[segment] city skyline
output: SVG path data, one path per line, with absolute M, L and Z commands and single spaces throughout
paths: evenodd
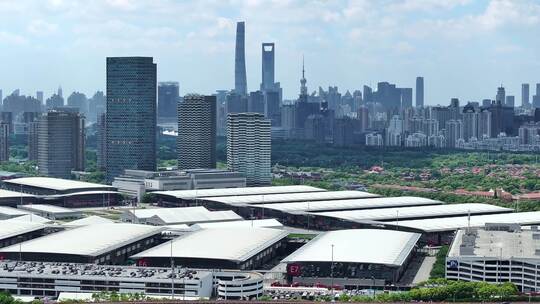
M 425 78 L 425 105 L 447 104 L 452 96 L 464 101 L 495 98 L 495 88 L 502 83 L 506 88 L 507 95 L 516 95 L 517 105 L 521 104 L 521 83 L 530 83 L 532 88 L 540 79 L 533 73 L 540 66 L 537 49 L 539 42 L 534 37 L 540 28 L 540 4 L 532 1 L 410 1 L 392 2 L 356 1 L 349 4 L 342 2 L 275 2 L 253 1 L 228 3 L 198 2 L 169 2 L 163 1 L 141 2 L 125 0 L 121 1 L 104 1 L 93 4 L 60 1 L 9 3 L 1 3 L 0 8 L 6 15 L 0 35 L 0 42 L 5 50 L 0 62 L 10 73 L 4 73 L 0 81 L 5 97 L 18 87 L 24 95 L 34 95 L 39 89 L 47 98 L 61 85 L 65 92 L 82 91 L 89 97 L 97 90 L 104 90 L 105 56 L 153 56 L 158 67 L 158 81 L 179 81 L 182 95 L 192 92 L 212 95 L 217 89 L 234 89 L 235 26 L 237 21 L 246 21 L 245 43 L 248 92 L 257 90 L 261 81 L 261 65 L 260 50 L 262 43 L 275 43 L 275 81 L 281 83 L 284 100 L 298 97 L 298 82 L 301 76 L 302 54 L 306 57 L 306 76 L 309 80 L 311 93 L 319 87 L 338 86 L 341 91 L 360 89 L 365 84 L 375 87 L 377 82 L 386 81 L 414 89 L 417 75 Z M 13 20 L 20 14 L 27 16 L 24 20 Z M 177 12 L 190 12 L 179 19 Z M 281 15 L 280 21 L 269 17 Z M 142 13 L 149 17 L 141 21 Z

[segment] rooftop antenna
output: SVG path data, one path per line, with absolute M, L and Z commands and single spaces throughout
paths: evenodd
M 467 233 L 471 232 L 470 231 L 470 218 L 471 214 L 470 213 L 470 209 L 469 208 L 468 213 L 467 222 L 468 220 L 467 227 Z

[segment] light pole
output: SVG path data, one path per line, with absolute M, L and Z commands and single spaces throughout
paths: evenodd
M 334 277 L 333 273 L 334 267 L 334 244 L 331 244 L 331 292 L 332 300 L 334 300 Z
M 173 240 L 171 237 L 170 246 L 170 254 L 171 272 L 171 299 L 174 300 L 174 278 L 175 274 L 174 270 L 173 253 Z M 184 295 L 185 293 L 185 283 L 184 285 Z
M 399 210 L 396 210 L 396 230 L 399 230 Z
M 310 213 L 309 215 L 310 209 L 310 203 L 308 200 L 307 205 L 307 211 L 308 211 L 306 215 L 307 215 L 307 230 L 311 229 L 310 228 Z

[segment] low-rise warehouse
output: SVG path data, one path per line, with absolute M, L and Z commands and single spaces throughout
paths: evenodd
M 405 207 L 395 208 L 337 211 L 327 212 L 311 213 L 312 216 L 318 216 L 329 217 L 352 222 L 373 221 L 394 221 L 398 222 L 402 220 L 422 219 L 448 217 L 466 215 L 477 215 L 503 213 L 511 213 L 513 209 L 486 204 L 471 203 L 453 204 L 426 206 Z
M 244 228 L 267 228 L 282 229 L 284 225 L 275 219 L 259 219 L 257 220 L 252 220 L 232 221 L 222 222 L 202 223 L 196 224 L 191 226 L 191 230 L 207 229 L 212 228 L 237 228 L 235 227 Z
M 540 225 L 540 211 L 534 212 L 519 212 L 499 214 L 477 215 L 454 217 L 443 217 L 434 219 L 412 220 L 389 222 L 383 223 L 387 228 L 396 229 L 395 227 L 399 225 L 399 229 L 423 233 L 423 238 L 427 243 L 434 244 L 448 244 L 452 241 L 455 230 L 471 227 L 482 227 L 489 223 L 507 223 L 523 225 Z
M 187 267 L 220 269 L 257 269 L 276 256 L 289 232 L 278 229 L 262 228 L 219 228 L 217 229 L 201 229 L 178 237 L 173 240 L 132 256 L 132 258 L 137 260 L 139 265 L 160 266 L 170 265 L 171 255 L 175 264 Z
M 0 255 L 6 259 L 31 261 L 88 263 L 103 264 L 117 264 L 125 262 L 129 256 L 156 245 L 161 241 L 161 232 L 163 228 L 154 226 L 118 223 L 120 224 L 100 224 L 83 226 L 51 234 L 24 242 L 20 244 L 0 249 Z
M 125 210 L 120 219 L 124 222 L 130 222 L 155 225 L 191 224 L 202 223 L 226 221 L 233 221 L 242 220 L 244 219 L 232 211 L 210 211 L 204 207 L 200 206 L 196 207 L 164 208 L 142 209 Z
M 375 285 L 396 284 L 406 268 L 408 262 L 413 255 L 416 244 L 421 234 L 400 231 L 373 229 L 352 229 L 327 232 L 319 235 L 302 247 L 281 261 L 287 264 L 287 274 L 290 281 L 306 284 L 323 284 L 328 286 L 337 285 L 345 287 L 371 287 Z
M 110 223 L 114 223 L 114 221 L 110 219 L 98 216 L 93 215 L 91 216 L 86 217 L 79 219 L 75 220 L 62 224 L 65 226 L 72 226 L 76 227 L 77 226 L 81 226 L 99 224 Z
M 9 220 L 7 221 L 0 221 L 0 247 L 4 247 L 42 236 L 44 232 L 46 226 L 42 224 L 34 222 L 16 221 Z M 0 261 L 3 257 L 0 253 Z
M 233 196 L 256 195 L 295 193 L 322 192 L 327 191 L 323 189 L 309 186 L 297 185 L 293 185 L 289 186 L 275 186 L 255 187 L 233 188 L 210 189 L 192 190 L 160 191 L 152 192 L 158 199 L 159 204 L 165 206 L 174 206 L 178 207 L 183 206 L 190 206 L 197 205 L 199 199 L 207 197 L 228 197 Z
M 482 228 L 462 229 L 458 231 L 446 259 L 446 278 L 452 280 L 475 281 L 483 281 L 495 284 L 507 282 L 512 282 L 523 292 L 540 292 L 540 275 L 537 270 L 540 266 L 540 232 L 537 226 L 527 229 L 522 229 L 518 224 L 492 224 Z
M 12 191 L 3 189 L 0 189 L 0 206 L 4 206 L 15 207 L 20 204 L 28 204 L 37 202 L 37 198 L 35 195 L 19 192 L 16 190 Z
M 10 207 L 0 206 L 0 220 L 3 220 L 17 217 L 29 214 L 30 212 L 15 208 Z
M 17 206 L 19 209 L 27 211 L 40 216 L 54 220 L 73 218 L 78 218 L 82 217 L 82 212 L 62 207 L 52 205 L 42 204 L 34 204 L 30 205 L 21 205 Z
M 117 204 L 121 200 L 121 196 L 114 187 L 107 185 L 64 179 L 45 177 L 26 177 L 13 179 L 3 181 L 4 188 L 11 191 L 17 191 L 36 196 L 36 200 L 45 201 L 50 204 L 68 207 L 108 206 Z

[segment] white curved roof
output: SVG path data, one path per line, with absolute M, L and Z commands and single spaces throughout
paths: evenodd
M 126 245 L 147 237 L 160 233 L 164 228 L 155 226 L 132 224 L 116 223 L 110 224 L 99 224 L 83 226 L 58 232 L 0 249 L 0 252 L 19 252 L 19 245 L 22 252 L 51 253 L 90 256 L 96 256 Z
M 195 230 L 213 228 L 229 228 L 233 227 L 256 228 L 275 228 L 279 229 L 283 228 L 283 224 L 275 219 L 259 219 L 255 220 L 251 220 L 231 221 L 223 222 L 201 223 L 190 226 L 192 230 Z
M 114 187 L 107 185 L 86 182 L 73 180 L 64 179 L 48 177 L 26 177 L 22 178 L 19 178 L 3 181 L 7 183 L 28 186 L 50 189 L 59 191 L 63 191 L 75 189 L 82 189 L 109 188 L 113 189 Z
M 11 198 L 30 197 L 35 197 L 35 195 L 24 193 L 13 191 L 2 189 L 0 189 L 0 198 Z
M 17 236 L 22 234 L 41 229 L 45 228 L 45 225 L 35 222 L 16 221 L 10 220 L 6 220 L 4 221 L 0 221 L 0 240 Z
M 2 214 L 8 216 L 19 216 L 28 214 L 31 212 L 15 208 L 4 206 L 0 206 L 0 214 Z
M 450 204 L 442 205 L 422 206 L 395 208 L 374 209 L 362 210 L 353 210 L 326 212 L 312 213 L 312 214 L 320 216 L 325 216 L 352 221 L 367 221 L 371 220 L 375 221 L 394 220 L 398 219 L 398 220 L 410 218 L 433 217 L 442 217 L 456 215 L 490 213 L 499 213 L 510 212 L 514 209 L 495 206 L 494 205 L 473 203 L 467 203 L 463 204 Z
M 27 222 L 40 223 L 44 224 L 45 223 L 50 223 L 53 221 L 35 214 L 33 214 L 29 213 L 31 214 L 27 214 L 4 220 L 6 221 L 10 221 Z
M 173 240 L 173 257 L 182 258 L 216 259 L 222 260 L 239 261 L 241 262 L 246 260 L 284 238 L 288 235 L 288 232 L 279 229 L 263 228 L 219 228 L 215 229 L 203 229 L 185 234 Z M 171 243 L 167 242 L 132 256 L 132 258 L 167 257 L 171 257 Z
M 93 215 L 91 216 L 90 216 L 79 219 L 65 223 L 62 225 L 71 226 L 79 226 L 95 224 L 111 223 L 115 222 L 113 220 L 105 218 L 98 216 Z
M 442 204 L 442 202 L 420 197 L 387 197 L 373 198 L 355 199 L 339 200 L 323 201 L 301 202 L 284 203 L 264 204 L 257 205 L 259 207 L 292 213 L 293 212 L 303 212 L 332 210 L 349 209 L 368 209 L 383 208 L 405 206 L 436 205 Z
M 210 197 L 204 198 L 204 200 L 218 202 L 230 205 L 242 205 L 287 202 L 300 202 L 330 200 L 353 199 L 372 198 L 379 197 L 379 195 L 358 191 L 328 191 L 324 192 L 300 193 L 279 194 L 257 195 L 241 196 L 219 197 Z
M 382 264 L 392 266 L 401 266 L 411 252 L 421 235 L 417 233 L 413 233 L 393 230 L 365 229 L 352 229 L 346 230 L 329 231 L 319 235 L 313 239 L 307 244 L 285 258 L 282 262 L 288 263 L 301 262 L 329 262 L 362 263 Z M 333 248 L 333 259 L 332 256 L 332 246 Z
M 129 210 L 125 211 L 131 214 L 131 216 L 135 216 L 139 219 L 146 219 L 147 221 L 158 222 L 165 225 L 170 224 L 188 224 L 206 222 L 224 221 L 233 220 L 242 220 L 243 218 L 234 212 L 229 210 L 225 211 L 211 211 L 201 206 L 195 207 L 164 208 Z
M 290 186 L 279 186 L 257 187 L 229 188 L 211 189 L 189 190 L 156 191 L 151 193 L 172 196 L 181 199 L 192 199 L 206 197 L 231 196 L 249 195 L 266 194 L 289 193 L 316 192 L 322 192 L 327 190 L 309 186 L 297 185 L 292 185 Z
M 463 216 L 461 217 L 446 217 L 434 219 L 412 220 L 387 223 L 390 224 L 398 224 L 399 226 L 408 227 L 421 230 L 427 232 L 431 232 L 450 231 L 468 227 L 468 216 Z M 470 217 L 470 227 L 483 227 L 487 223 L 501 223 L 527 225 L 535 225 L 540 224 L 540 211 L 535 212 L 509 213 L 502 214 L 480 215 Z

